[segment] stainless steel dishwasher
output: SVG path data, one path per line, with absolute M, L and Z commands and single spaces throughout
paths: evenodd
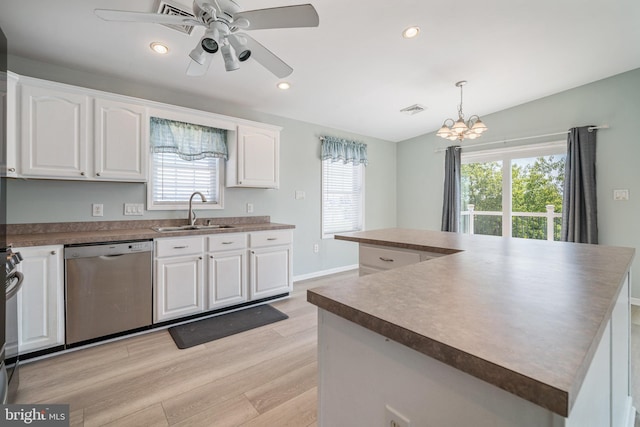
M 148 326 L 152 324 L 152 241 L 137 241 L 132 242 L 65 247 L 64 253 L 65 263 L 66 322 L 66 341 L 67 345 Z

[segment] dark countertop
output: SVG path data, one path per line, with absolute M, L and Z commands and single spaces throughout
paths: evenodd
M 449 255 L 416 264 L 309 290 L 307 300 L 317 306 L 566 417 L 570 411 L 606 326 L 635 254 L 635 249 L 594 245 L 553 242 L 394 228 L 339 235 L 336 239 L 355 242 L 444 253 Z
M 252 217 L 211 218 L 211 223 L 231 226 L 231 228 L 210 229 L 161 232 L 155 231 L 151 227 L 166 227 L 186 224 L 186 220 L 146 220 L 82 222 L 27 224 L 7 225 L 7 231 L 6 242 L 14 247 L 78 244 L 140 240 L 148 240 L 156 238 L 243 232 L 276 230 L 283 229 L 294 229 L 295 225 L 272 223 L 268 216 Z M 199 225 L 208 219 L 206 218 L 196 221 Z

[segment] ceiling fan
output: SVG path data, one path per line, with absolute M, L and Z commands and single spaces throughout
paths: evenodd
M 175 15 L 100 9 L 95 9 L 94 13 L 100 18 L 111 21 L 138 22 L 179 25 L 204 26 L 206 31 L 190 54 L 191 61 L 187 69 L 187 75 L 200 76 L 207 72 L 214 54 L 220 50 L 224 60 L 226 71 L 232 71 L 239 68 L 239 62 L 244 62 L 251 57 L 280 79 L 292 74 L 293 69 L 277 56 L 246 33 L 238 32 L 240 30 L 250 30 L 305 27 L 317 27 L 319 23 L 318 15 L 312 4 L 304 4 L 246 11 L 240 11 L 239 5 L 234 0 L 193 0 L 193 14 L 195 18 Z

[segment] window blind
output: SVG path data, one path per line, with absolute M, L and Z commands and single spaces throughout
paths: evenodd
M 195 191 L 201 191 L 210 203 L 219 203 L 218 184 L 217 185 L 219 164 L 219 158 L 206 158 L 191 161 L 183 160 L 177 153 L 165 152 L 152 152 L 153 159 L 152 184 L 152 192 L 154 203 L 162 205 L 183 204 L 188 201 L 191 194 Z
M 322 161 L 322 229 L 323 237 L 342 232 L 360 231 L 363 227 L 363 164 L 354 165 L 350 163 L 346 164 L 342 162 L 332 162 L 330 158 Z

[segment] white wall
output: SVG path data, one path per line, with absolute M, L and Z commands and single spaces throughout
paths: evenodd
M 396 188 L 396 144 L 394 143 L 249 110 L 217 100 L 150 86 L 137 82 L 71 69 L 9 56 L 9 69 L 19 74 L 167 103 L 282 126 L 280 190 L 225 188 L 225 210 L 198 211 L 199 217 L 244 216 L 246 203 L 254 203 L 254 215 L 270 215 L 273 222 L 295 224 L 294 241 L 294 275 L 299 276 L 346 266 L 357 264 L 357 245 L 347 242 L 321 239 L 320 206 L 321 172 L 319 135 L 329 135 L 362 141 L 368 144 L 369 165 L 366 169 L 365 222 L 368 228 L 380 228 L 396 226 L 395 192 Z M 123 203 L 146 203 L 145 185 L 138 183 L 104 183 L 40 180 L 8 180 L 7 223 L 26 223 L 169 218 L 186 218 L 186 212 L 146 211 L 144 217 L 124 217 Z M 91 217 L 91 203 L 103 203 L 104 217 Z M 295 190 L 305 190 L 305 200 L 294 200 Z M 320 254 L 313 254 L 313 243 L 320 244 Z
M 640 68 L 628 72 L 553 95 L 483 117 L 489 129 L 478 142 L 500 141 L 504 139 L 561 132 L 575 126 L 609 124 L 611 129 L 597 131 L 597 183 L 599 240 L 600 244 L 640 248 L 640 166 L 640 135 L 637 130 L 640 113 Z M 447 142 L 431 133 L 398 143 L 397 156 L 398 165 L 397 192 L 397 209 L 398 227 L 440 230 L 443 187 L 444 153 L 434 153 L 435 149 L 448 146 Z M 630 189 L 630 201 L 613 201 L 613 189 Z M 633 281 L 632 297 L 640 298 L 640 279 Z M 640 261 L 635 261 L 632 277 L 640 278 Z M 527 142 L 539 142 L 561 138 L 554 137 Z

